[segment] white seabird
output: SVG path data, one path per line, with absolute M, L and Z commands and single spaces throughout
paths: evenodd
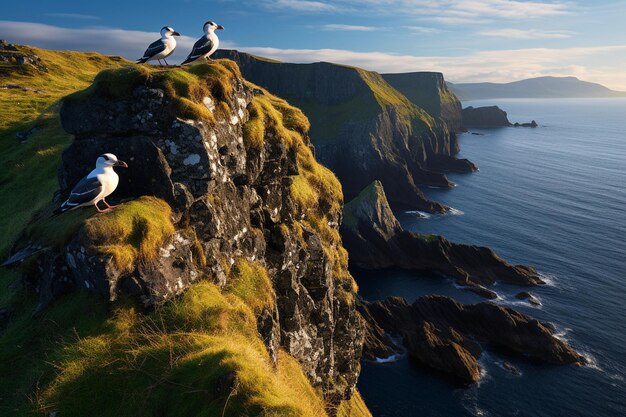
M 219 48 L 219 39 L 214 30 L 223 30 L 224 27 L 208 20 L 204 25 L 203 28 L 205 35 L 200 38 L 194 45 L 189 55 L 181 64 L 182 65 L 192 62 L 200 58 L 204 58 L 208 60 L 211 54 L 212 54 Z
M 54 211 L 54 214 L 59 214 L 80 207 L 94 205 L 99 212 L 107 212 L 116 207 L 108 204 L 105 200 L 117 188 L 119 181 L 118 174 L 114 171 L 113 167 L 129 167 L 126 163 L 120 160 L 114 155 L 109 152 L 98 157 L 96 163 L 96 168 L 79 182 L 72 190 L 69 197 L 59 208 Z M 101 200 L 107 208 L 102 210 L 97 206 Z
M 144 53 L 143 57 L 137 60 L 137 63 L 144 63 L 153 60 L 157 60 L 161 64 L 160 60 L 163 59 L 167 65 L 169 65 L 165 59 L 172 54 L 176 47 L 176 41 L 174 36 L 179 36 L 181 35 L 172 28 L 168 26 L 164 26 L 160 32 L 162 38 L 150 44 Z

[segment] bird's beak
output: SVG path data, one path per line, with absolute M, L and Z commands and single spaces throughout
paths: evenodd
M 128 166 L 124 161 L 118 160 L 114 165 L 114 166 L 119 167 L 128 168 Z
M 217 28 L 219 30 L 224 30 L 224 27 L 222 25 L 218 25 Z
M 179 32 L 174 31 L 173 33 L 172 31 L 172 36 L 181 36 Z

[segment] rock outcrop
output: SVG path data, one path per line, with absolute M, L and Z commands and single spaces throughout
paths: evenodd
M 382 184 L 374 181 L 344 207 L 344 221 L 341 227 L 343 241 L 350 254 L 350 261 L 357 266 L 374 269 L 394 267 L 424 271 L 432 271 L 455 278 L 459 284 L 468 286 L 480 295 L 493 299 L 493 293 L 481 286 L 500 281 L 520 285 L 533 285 L 543 283 L 533 268 L 508 264 L 490 249 L 486 247 L 453 243 L 443 237 L 435 235 L 423 235 L 403 230 L 389 206 Z
M 470 172 L 477 169 L 470 161 L 456 159 L 458 144 L 453 119 L 448 113 L 449 105 L 444 105 L 435 117 L 413 103 L 385 81 L 380 74 L 356 68 L 327 63 L 295 64 L 277 62 L 234 51 L 218 51 L 217 56 L 229 58 L 237 62 L 246 78 L 280 96 L 302 109 L 312 123 L 310 135 L 316 150 L 316 157 L 336 174 L 341 182 L 346 199 L 354 198 L 362 188 L 374 180 L 379 180 L 384 184 L 392 204 L 440 213 L 447 209 L 443 205 L 429 201 L 419 189 L 419 184 L 446 187 L 453 185 L 444 175 L 445 171 Z M 439 89 L 436 77 L 430 80 L 433 84 L 429 91 Z M 450 120 L 450 125 L 443 120 Z
M 488 106 L 475 108 L 471 106 L 462 110 L 462 121 L 465 128 L 488 128 L 511 127 L 527 127 L 534 128 L 538 127 L 537 121 L 533 120 L 531 122 L 523 123 L 515 122 L 513 125 L 508 119 L 507 113 L 497 106 Z
M 182 292 L 196 280 L 209 279 L 221 286 L 227 286 L 228 271 L 239 258 L 258 264 L 267 271 L 273 285 L 274 309 L 266 309 L 258 316 L 258 329 L 272 355 L 282 348 L 296 358 L 312 384 L 322 390 L 331 407 L 352 395 L 358 377 L 363 335 L 360 317 L 354 305 L 356 286 L 347 269 L 347 257 L 338 233 L 342 207 L 341 186 L 332 173 L 317 163 L 307 134 L 308 122 L 298 109 L 243 80 L 235 63 L 225 60 L 184 69 L 153 69 L 134 67 L 101 72 L 91 87 L 66 98 L 60 113 L 63 126 L 75 139 L 65 151 L 59 172 L 60 198 L 66 195 L 77 180 L 90 171 L 97 156 L 109 151 L 130 164 L 127 171 L 120 173 L 121 181 L 114 198 L 135 200 L 93 220 L 102 223 L 97 230 L 91 219 L 75 233 L 68 236 L 69 243 L 46 250 L 38 260 L 39 269 L 29 278 L 44 303 L 74 288 L 87 288 L 112 301 L 123 293 L 137 297 L 148 307 L 164 303 Z M 156 234 L 146 228 L 158 228 L 160 234 Z M 162 241 L 150 242 L 162 234 Z
M 497 106 L 488 106 L 475 108 L 471 106 L 462 110 L 462 117 L 463 123 L 466 128 L 489 128 L 508 127 L 512 125 L 508 119 L 506 112 Z
M 360 310 L 366 312 L 368 317 L 373 318 L 374 322 L 369 322 L 376 330 L 381 329 L 390 334 L 401 336 L 409 355 L 418 363 L 465 383 L 477 382 L 481 376 L 478 360 L 483 349 L 483 345 L 499 349 L 529 360 L 559 365 L 576 364 L 585 364 L 585 359 L 567 344 L 554 336 L 554 328 L 519 312 L 487 302 L 470 305 L 463 305 L 445 296 L 425 296 L 418 298 L 412 305 L 400 297 L 391 297 L 382 301 L 370 302 L 361 301 Z M 378 346 L 385 345 L 385 340 L 378 339 L 372 346 L 365 346 L 364 351 L 372 356 L 378 356 Z
M 448 87 L 441 72 L 413 72 L 410 73 L 382 74 L 383 78 L 393 87 L 405 96 L 414 104 L 424 109 L 432 116 L 445 122 L 450 130 L 457 131 L 463 130 L 462 109 L 461 102 Z

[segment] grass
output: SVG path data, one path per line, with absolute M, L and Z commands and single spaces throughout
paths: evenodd
M 159 249 L 175 231 L 171 218 L 171 209 L 167 203 L 154 197 L 143 196 L 136 200 L 121 205 L 111 212 L 92 217 L 85 221 L 83 229 L 88 242 L 92 245 L 91 249 L 102 254 L 110 255 L 116 268 L 122 271 L 131 272 L 137 263 L 150 261 L 159 255 Z
M 380 181 L 376 180 L 371 183 L 360 192 L 357 197 L 356 197 L 349 202 L 345 204 L 343 211 L 344 216 L 342 226 L 355 230 L 358 228 L 358 220 L 355 213 L 361 205 L 370 203 L 376 201 L 383 201 L 388 205 L 384 189 Z
M 81 102 L 95 96 L 121 99 L 131 96 L 136 87 L 142 85 L 163 90 L 170 102 L 169 111 L 175 116 L 183 119 L 202 120 L 215 124 L 215 115 L 206 106 L 203 102 L 205 97 L 210 97 L 219 104 L 215 111 L 225 114 L 230 112 L 232 105 L 231 101 L 232 89 L 231 81 L 234 75 L 240 76 L 238 67 L 228 60 L 218 60 L 207 64 L 203 62 L 189 67 L 167 68 L 155 66 L 137 65 L 132 65 L 119 69 L 105 70 L 98 74 L 93 83 L 89 88 L 74 93 L 67 97 L 68 102 Z
M 20 314 L 0 340 L 0 367 L 3 377 L 0 381 L 0 413 L 18 416 L 33 416 L 55 411 L 64 416 L 222 416 L 258 415 L 269 416 L 325 416 L 324 403 L 319 392 L 312 388 L 297 361 L 282 351 L 278 354 L 278 365 L 273 367 L 265 347 L 256 330 L 256 315 L 246 301 L 231 291 L 221 291 L 212 283 L 202 282 L 194 285 L 182 296 L 158 310 L 146 315 L 140 313 L 126 300 L 109 307 L 99 299 L 84 293 L 73 294 L 60 300 L 47 310 L 40 320 L 32 320 L 28 314 Z
M 57 412 L 61 416 L 255 416 L 326 416 L 322 394 L 312 387 L 297 361 L 281 350 L 275 367 L 257 331 L 256 317 L 263 308 L 272 308 L 275 300 L 269 275 L 260 264 L 238 259 L 229 270 L 229 284 L 224 290 L 205 280 L 192 285 L 182 296 L 149 313 L 139 312 L 132 301 L 123 299 L 111 304 L 92 294 L 77 292 L 57 300 L 35 320 L 30 316 L 38 300 L 17 285 L 0 292 L 0 306 L 14 310 L 14 317 L 0 339 L 0 415 L 37 416 Z M 57 188 L 55 171 L 60 161 L 60 152 L 72 139 L 61 130 L 58 118 L 58 101 L 67 93 L 82 89 L 67 100 L 83 100 L 93 94 L 119 98 L 127 96 L 139 84 L 162 88 L 172 103 L 171 109 L 178 117 L 214 120 L 201 100 L 209 94 L 217 104 L 217 112 L 230 109 L 231 81 L 239 70 L 229 60 L 179 69 L 165 69 L 130 65 L 122 59 L 89 54 L 28 49 L 39 55 L 50 70 L 47 76 L 16 66 L 0 68 L 11 77 L 9 82 L 47 91 L 43 93 L 0 90 L 0 101 L 7 110 L 0 124 L 0 137 L 4 146 L 0 154 L 7 167 L 0 177 L 0 225 L 3 231 L 0 254 L 4 253 L 25 227 L 25 237 L 62 248 L 76 233 L 84 233 L 94 250 L 111 255 L 118 267 L 127 271 L 156 255 L 159 246 L 174 232 L 168 205 L 149 196 L 124 204 L 111 213 L 94 215 L 92 208 L 70 212 L 50 220 L 50 191 Z M 352 296 L 357 288 L 347 270 L 347 256 L 331 219 L 338 219 L 342 203 L 341 186 L 332 173 L 316 162 L 308 146 L 306 117 L 283 100 L 267 95 L 254 101 L 259 111 L 248 135 L 261 141 L 248 143 L 256 147 L 268 140 L 280 140 L 297 151 L 300 174 L 295 177 L 291 192 L 304 219 L 287 227 L 301 237 L 304 224 L 319 232 L 326 254 L 333 264 L 335 278 L 345 281 L 346 299 Z M 367 410 L 358 395 L 340 408 L 341 416 L 368 416 Z M 21 145 L 14 138 L 16 132 L 28 128 L 40 114 L 43 126 Z M 1 270 L 0 283 L 4 289 L 20 280 L 14 272 Z M 85 89 L 100 68 L 118 68 L 102 71 L 91 87 Z
M 129 62 L 117 57 L 108 57 L 93 53 L 55 51 L 19 46 L 20 52 L 38 55 L 50 71 L 40 72 L 30 65 L 20 66 L 13 63 L 0 63 L 0 72 L 3 84 L 15 84 L 28 88 L 28 92 L 17 89 L 0 89 L 0 106 L 2 113 L 0 120 L 0 158 L 3 168 L 0 177 L 0 228 L 3 232 L 0 238 L 0 257 L 5 257 L 9 248 L 34 214 L 48 204 L 57 188 L 56 170 L 60 163 L 61 150 L 71 142 L 71 137 L 62 130 L 58 117 L 59 100 L 68 93 L 87 87 L 99 71 L 105 68 L 119 67 Z M 20 143 L 16 138 L 16 133 L 26 131 L 35 126 L 39 126 L 26 142 Z

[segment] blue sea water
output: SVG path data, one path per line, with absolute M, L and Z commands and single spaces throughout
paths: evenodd
M 454 386 L 439 376 L 411 366 L 406 358 L 387 364 L 364 363 L 358 387 L 375 416 L 626 416 L 626 99 L 566 99 L 544 100 L 517 99 L 464 102 L 464 106 L 498 105 L 507 111 L 511 121 L 525 122 L 536 119 L 540 128 L 471 129 L 484 137 L 467 133 L 460 137 L 461 157 L 469 158 L 479 166 L 479 173 L 449 176 L 458 186 L 452 189 L 427 189 L 428 196 L 461 211 L 456 214 L 421 219 L 410 213 L 396 213 L 404 227 L 417 232 L 441 234 L 451 240 L 489 246 L 510 262 L 532 265 L 549 278 L 549 284 L 532 290 L 541 300 L 543 307 L 533 308 L 513 297 L 521 288 L 499 284 L 492 288 L 500 294 L 499 302 L 554 324 L 560 335 L 591 361 L 586 367 L 539 365 L 489 352 L 479 359 L 486 373 L 481 383 L 464 388 Z M 395 294 L 411 299 L 427 294 L 445 294 L 464 302 L 482 301 L 479 297 L 456 288 L 451 280 L 404 271 L 368 271 L 354 270 L 354 274 L 366 299 L 374 300 Z M 501 368 L 503 359 L 511 362 L 523 372 L 519 378 Z

